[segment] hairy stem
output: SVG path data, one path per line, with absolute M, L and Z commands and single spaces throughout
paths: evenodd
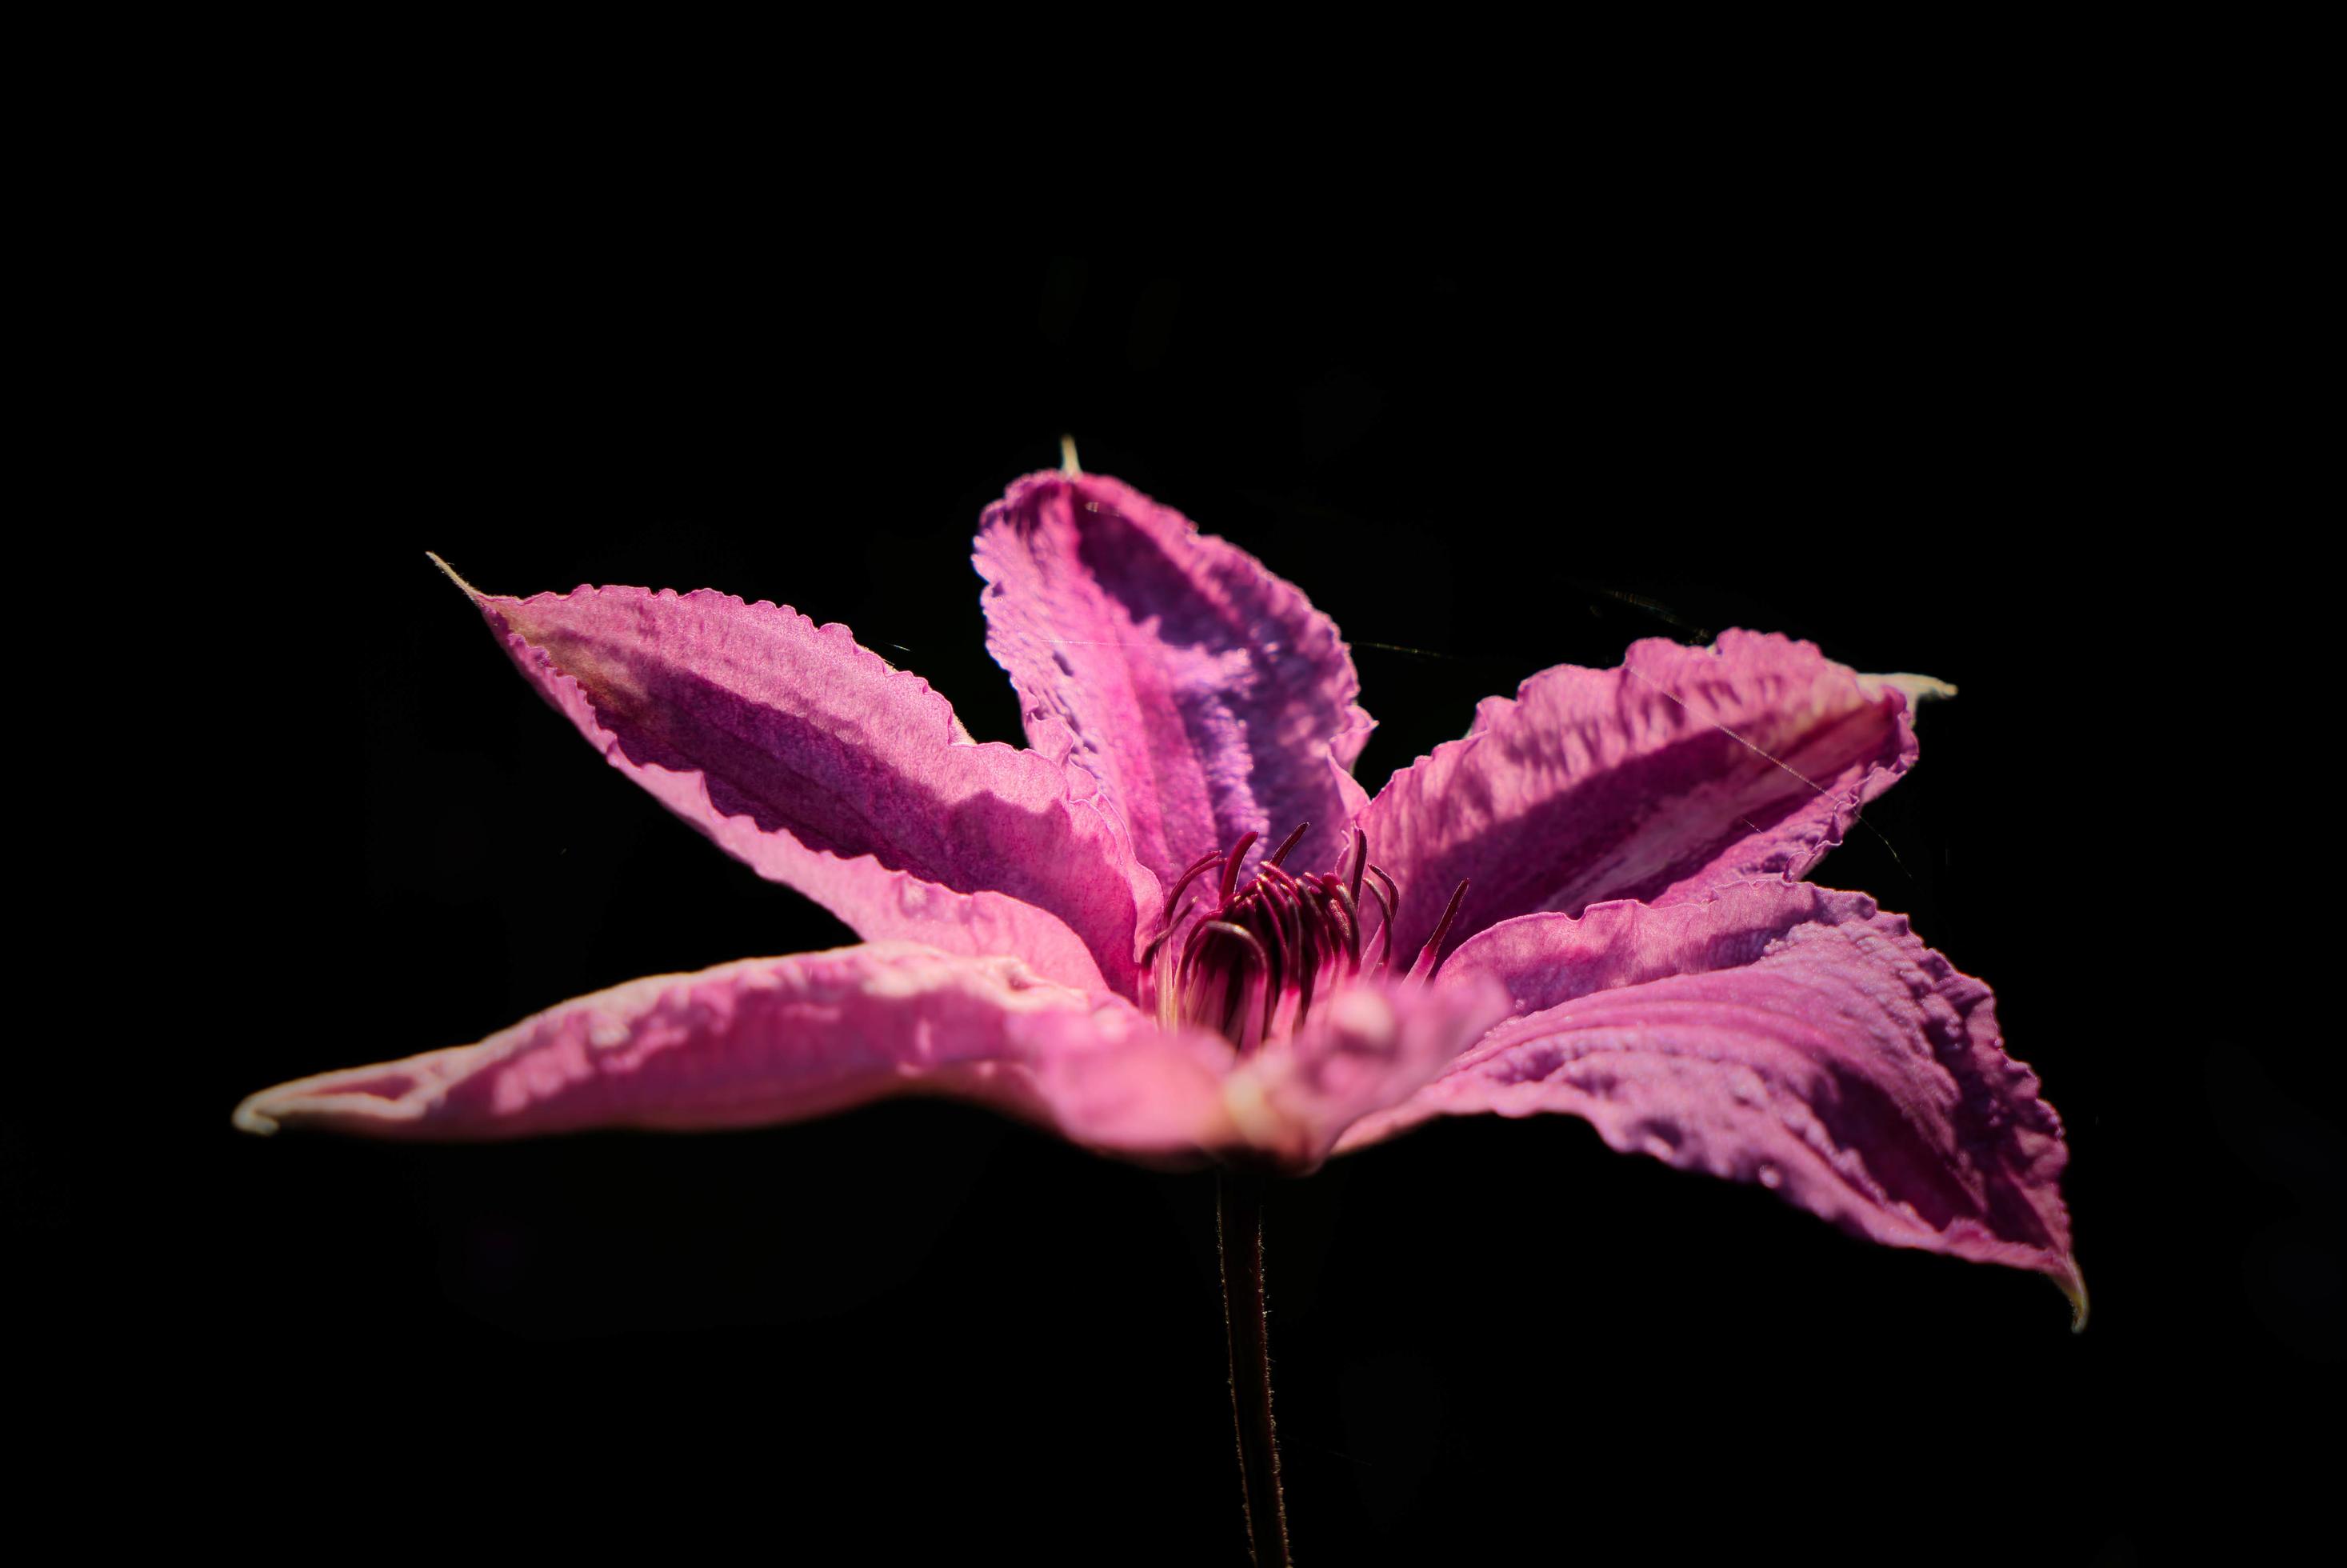
M 1233 1406 L 1245 1519 L 1252 1557 L 1259 1568 L 1287 1568 L 1290 1562 L 1273 1417 L 1263 1260 L 1262 1216 L 1264 1180 L 1260 1175 L 1217 1171 L 1218 1235 Z

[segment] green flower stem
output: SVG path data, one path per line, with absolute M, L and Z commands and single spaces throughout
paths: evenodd
M 1288 1568 L 1290 1563 L 1273 1414 L 1263 1257 L 1263 1176 L 1224 1170 L 1217 1173 L 1218 1235 L 1233 1406 L 1245 1519 L 1251 1553 L 1257 1568 Z

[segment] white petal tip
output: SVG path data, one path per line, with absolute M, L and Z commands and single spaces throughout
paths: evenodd
M 2083 1333 L 2087 1323 L 2089 1305 L 2087 1292 L 2082 1276 L 2074 1267 L 2068 1278 L 2055 1281 L 2070 1301 L 2072 1307 L 2072 1333 Z
M 447 562 L 436 553 L 426 550 L 427 559 L 469 598 L 477 601 L 484 597 L 450 567 Z
M 280 1130 L 280 1122 L 259 1109 L 259 1095 L 241 1102 L 232 1114 L 232 1123 L 239 1131 L 261 1136 L 272 1135 Z
M 1904 694 L 1911 706 L 1925 702 L 1951 699 L 1959 694 L 1956 685 L 1925 675 L 1905 672 L 1878 674 L 1861 674 L 1858 678 L 1861 692 L 1870 698 L 1878 697 L 1883 690 L 1897 690 Z
M 1078 459 L 1073 435 L 1064 435 L 1061 437 L 1061 472 L 1070 478 L 1079 477 L 1081 472 Z

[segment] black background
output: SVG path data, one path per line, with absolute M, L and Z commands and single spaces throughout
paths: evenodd
M 1871 893 L 1996 992 L 2006 1034 L 2070 1127 L 2069 1203 L 2096 1314 L 2083 1337 L 2043 1278 L 1860 1244 L 1770 1197 L 1614 1154 L 1571 1120 L 1440 1124 L 1275 1191 L 1267 1233 L 1278 1413 L 1296 1551 L 1307 1563 L 1685 1559 L 1717 1551 L 2100 1563 L 2156 1560 L 2186 1518 L 2216 1509 L 2255 1535 L 2303 1501 L 2316 1455 L 2276 1436 L 2338 1367 L 2340 1142 L 2317 1093 L 2329 1043 L 2287 1031 L 2250 888 L 2285 808 L 2239 753 L 2259 728 L 2231 682 L 2272 584 L 2271 510 L 2222 487 L 2190 330 L 2151 325 L 2176 277 L 2060 191 L 1726 211 L 1699 232 L 1523 235 L 1487 249 L 1192 259 L 1141 245 L 1012 249 L 998 235 L 813 257 L 769 216 L 739 226 L 485 179 L 477 191 L 406 193 L 395 216 L 334 202 L 222 275 L 220 462 L 204 504 L 257 530 L 214 567 L 251 594 L 203 722 L 229 799 L 193 873 L 214 896 L 227 1028 L 192 1061 L 173 1179 L 142 1196 L 179 1260 L 148 1344 L 239 1431 L 203 1491 L 220 1517 L 275 1541 L 491 1539 L 538 1551 L 747 1539 L 777 1561 L 826 1561 L 841 1537 L 908 1559 L 1233 1563 L 1243 1557 L 1206 1179 L 1127 1169 L 953 1103 L 898 1102 L 808 1125 L 712 1137 L 593 1135 L 507 1146 L 410 1148 L 231 1132 L 234 1102 L 280 1079 L 473 1040 L 561 999 L 637 977 L 850 940 L 830 916 L 730 861 L 600 763 L 514 674 L 425 548 L 487 590 L 713 586 L 832 620 L 945 692 L 979 739 L 1018 738 L 1009 682 L 988 659 L 968 544 L 980 507 L 1075 435 L 1086 467 L 1131 481 L 1297 581 L 1348 635 L 1378 730 L 1357 771 L 1368 784 L 1465 727 L 1474 702 L 1556 661 L 1613 664 L 1634 638 L 1781 629 L 1862 670 L 1927 671 L 1963 689 L 1921 715 L 1922 761 L 1818 875 Z M 54 1192 L 36 1156 L 20 1184 L 36 1226 L 104 1230 L 120 1216 Z

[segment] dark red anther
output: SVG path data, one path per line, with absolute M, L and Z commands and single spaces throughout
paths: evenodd
M 1152 963 L 1159 948 L 1175 932 L 1174 912 L 1183 896 L 1193 881 L 1210 866 L 1217 864 L 1224 858 L 1221 851 L 1215 851 L 1203 856 L 1190 866 L 1177 881 L 1167 899 L 1162 919 L 1165 927 L 1144 947 L 1139 962 L 1144 969 Z
M 1358 909 L 1368 854 L 1368 841 L 1365 829 L 1355 827 L 1356 852 L 1350 875 L 1349 889 L 1354 904 Z
M 1279 866 L 1267 867 L 1266 889 L 1276 889 L 1281 901 L 1279 907 L 1292 916 L 1299 941 L 1307 927 L 1306 913 L 1311 902 L 1309 887 Z
M 1306 941 L 1301 944 L 1297 976 L 1298 999 L 1295 1019 L 1295 1027 L 1300 1028 L 1307 1014 L 1313 993 L 1317 964 L 1317 945 L 1307 931 Z
M 1253 831 L 1241 836 L 1230 851 L 1225 865 L 1219 903 L 1226 906 L 1231 902 L 1240 868 L 1245 853 L 1259 835 Z
M 1201 946 L 1207 939 L 1210 922 L 1202 922 L 1190 929 L 1174 967 L 1174 974 L 1177 986 L 1185 986 L 1195 968 Z
M 1178 880 L 1167 900 L 1162 918 L 1170 923 L 1175 908 L 1182 896 L 1193 880 L 1209 866 L 1222 861 L 1222 851 L 1214 851 L 1203 856 L 1190 866 Z
M 1372 879 L 1366 884 L 1368 890 L 1379 906 L 1382 917 L 1379 950 L 1377 963 L 1370 968 L 1373 973 L 1383 969 L 1389 958 L 1392 941 L 1392 906 L 1377 880 Z
M 1332 874 L 1326 874 L 1320 879 L 1323 890 L 1334 900 L 1329 911 L 1333 921 L 1341 915 L 1341 929 L 1353 969 L 1358 972 L 1359 968 L 1361 934 L 1358 907 L 1341 880 Z
M 1392 943 L 1392 918 L 1400 907 L 1399 889 L 1393 880 L 1380 866 L 1372 866 L 1368 868 L 1373 879 L 1372 886 L 1381 885 L 1385 895 L 1381 901 L 1386 916 L 1386 924 L 1382 939 L 1379 962 L 1381 969 L 1388 963 Z
M 1305 896 L 1294 878 L 1281 867 L 1266 865 L 1261 877 L 1249 890 L 1261 898 L 1266 923 L 1276 946 L 1277 978 L 1274 987 L 1283 987 L 1287 977 L 1296 973 L 1308 946 L 1302 907 Z
M 1307 952 L 1317 961 L 1324 945 L 1332 956 L 1337 946 L 1329 927 L 1326 906 L 1322 900 L 1313 896 L 1316 890 L 1307 884 L 1299 884 L 1296 888 L 1297 899 L 1296 907 Z
M 1255 935 L 1241 925 L 1218 920 L 1202 923 L 1200 932 L 1235 938 L 1244 944 L 1258 969 L 1268 979 L 1268 959 L 1263 945 Z M 1231 972 L 1225 997 L 1223 1032 L 1229 1036 L 1241 1014 L 1245 990 L 1245 970 L 1235 966 Z
M 1261 870 L 1261 874 L 1269 880 L 1294 892 L 1299 887 L 1295 876 L 1277 865 L 1267 863 Z
M 1459 911 L 1469 885 L 1463 879 L 1455 889 L 1437 927 L 1413 964 L 1409 978 L 1430 981 L 1440 970 L 1441 961 L 1440 947 Z
M 1399 890 L 1392 878 L 1380 866 L 1371 866 L 1368 870 L 1384 887 L 1388 905 L 1390 909 L 1399 909 L 1400 903 Z
M 1284 968 L 1290 963 L 1292 948 L 1291 923 L 1295 920 L 1292 885 L 1283 886 L 1277 882 L 1266 881 L 1261 885 L 1263 906 L 1268 926 L 1273 934 L 1276 947 L 1276 957 Z M 1300 938 L 1300 924 L 1292 927 L 1296 937 Z
M 1307 821 L 1299 824 L 1264 863 L 1266 867 L 1277 866 L 1307 830 L 1310 825 Z
M 1261 1038 L 1269 1039 L 1275 1016 L 1283 989 L 1286 970 L 1285 955 L 1277 946 L 1267 948 L 1268 966 L 1265 978 L 1263 1014 L 1260 1033 Z M 1273 927 L 1276 935 L 1277 928 L 1275 921 Z

